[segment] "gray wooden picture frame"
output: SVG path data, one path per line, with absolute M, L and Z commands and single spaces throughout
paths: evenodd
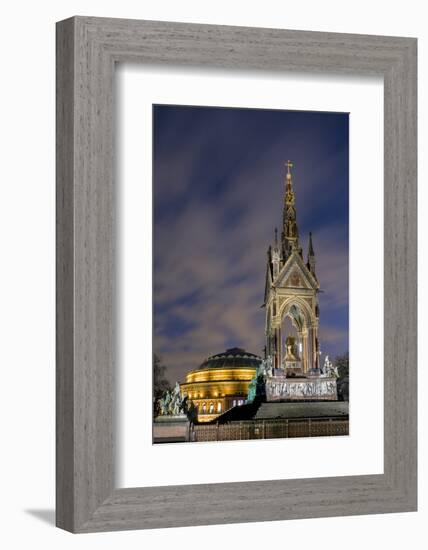
M 75 17 L 57 23 L 57 367 L 56 525 L 71 532 L 83 532 L 277 520 L 346 515 L 413 511 L 417 509 L 417 297 L 416 283 L 417 251 L 416 231 L 417 123 L 417 39 L 390 37 L 82 17 Z M 114 71 L 116 62 L 216 67 L 239 70 L 264 71 L 334 72 L 339 74 L 382 75 L 384 86 L 384 473 L 376 475 L 117 489 L 114 484 L 115 452 L 114 414 L 115 326 L 115 218 L 114 145 Z

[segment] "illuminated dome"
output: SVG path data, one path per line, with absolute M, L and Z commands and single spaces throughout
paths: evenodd
M 247 352 L 241 348 L 236 347 L 225 350 L 225 352 L 211 356 L 202 363 L 198 370 L 204 369 L 232 367 L 241 368 L 257 368 L 261 361 L 261 358 L 251 353 Z
M 231 408 L 245 403 L 248 395 L 248 387 L 261 361 L 261 358 L 240 348 L 235 347 L 218 354 L 209 357 L 196 369 L 189 371 L 186 376 L 186 381 L 180 385 L 183 396 L 187 395 L 197 408 L 198 414 L 198 421 L 209 421 Z

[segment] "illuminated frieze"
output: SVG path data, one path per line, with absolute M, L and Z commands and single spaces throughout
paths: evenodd
M 336 378 L 316 378 L 298 379 L 294 380 L 283 376 L 274 376 L 267 378 L 265 382 L 266 398 L 267 401 L 296 400 L 337 400 Z

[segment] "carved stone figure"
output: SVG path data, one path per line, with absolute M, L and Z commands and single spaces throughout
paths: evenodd
M 339 376 L 338 370 L 329 359 L 329 355 L 326 355 L 323 368 L 323 373 L 325 376 L 334 377 L 338 378 Z
M 265 365 L 266 375 L 271 376 L 273 375 L 273 360 L 271 355 L 268 355 L 265 361 L 266 367 Z
M 160 398 L 159 402 L 161 415 L 168 415 L 169 407 L 171 399 L 171 395 L 169 391 L 167 390 L 162 398 Z
M 247 401 L 250 403 L 254 401 L 254 399 L 262 393 L 261 388 L 264 384 L 266 380 L 266 377 L 272 375 L 272 367 L 273 363 L 271 357 L 266 357 L 268 358 L 262 360 L 256 370 L 256 372 L 249 384 L 248 390 Z
M 250 382 L 249 385 L 248 389 L 247 402 L 252 403 L 256 397 L 257 391 L 258 378 L 256 374 Z
M 289 335 L 286 339 L 286 354 L 285 361 L 298 361 L 299 359 L 296 342 L 295 338 Z
M 181 395 L 179 383 L 177 382 L 174 388 L 170 391 L 166 391 L 163 397 L 159 400 L 160 410 L 162 416 L 181 416 L 187 413 L 187 403 L 188 399 L 186 395 L 184 398 Z

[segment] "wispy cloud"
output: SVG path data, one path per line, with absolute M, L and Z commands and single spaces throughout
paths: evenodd
M 156 131 L 155 166 L 155 224 L 154 279 L 155 323 L 154 347 L 168 367 L 171 380 L 182 379 L 186 371 L 199 365 L 205 357 L 235 344 L 260 355 L 264 344 L 264 309 L 260 308 L 263 298 L 267 247 L 272 241 L 274 227 L 281 225 L 285 155 L 295 160 L 295 184 L 298 219 L 302 242 L 306 251 L 308 230 L 313 229 L 317 260 L 317 271 L 323 292 L 320 296 L 322 349 L 331 347 L 333 355 L 347 349 L 348 260 L 347 213 L 342 211 L 347 205 L 347 152 L 342 142 L 327 145 L 323 136 L 327 131 L 317 120 L 312 134 L 307 122 L 300 127 L 296 117 L 291 119 L 289 132 L 281 126 L 275 128 L 258 113 L 256 122 L 249 117 L 228 118 L 224 111 L 217 116 L 189 113 L 188 134 L 183 134 L 187 116 L 175 112 L 162 118 Z

